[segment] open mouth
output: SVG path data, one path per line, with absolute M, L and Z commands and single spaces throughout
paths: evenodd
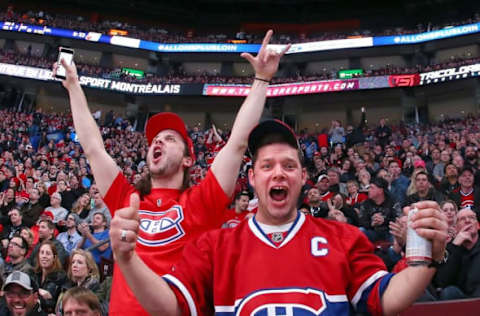
M 162 154 L 160 150 L 156 150 L 155 152 L 154 150 L 153 157 L 155 159 L 159 159 L 157 158 L 161 157 Z
M 272 199 L 279 202 L 285 200 L 287 196 L 288 192 L 287 188 L 278 186 L 271 188 L 269 194 Z
M 160 147 L 155 147 L 153 151 L 153 158 L 154 160 L 158 160 L 162 155 L 162 151 Z
M 25 305 L 23 304 L 19 305 L 15 305 L 13 306 L 14 310 L 18 312 L 26 310 L 25 309 Z

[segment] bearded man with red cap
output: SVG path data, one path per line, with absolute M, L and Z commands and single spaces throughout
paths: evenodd
M 141 200 L 138 212 L 139 220 L 138 235 L 128 230 L 122 230 L 121 241 L 136 237 L 135 250 L 151 270 L 160 275 L 170 271 L 172 267 L 181 257 L 182 250 L 187 241 L 194 239 L 202 232 L 220 226 L 226 209 L 234 192 L 235 184 L 246 148 L 249 133 L 258 122 L 265 102 L 268 84 L 277 70 L 280 58 L 290 46 L 278 52 L 266 48 L 273 33 L 268 31 L 256 57 L 246 53 L 240 55 L 250 62 L 255 71 L 255 77 L 249 94 L 238 113 L 229 140 L 216 157 L 204 180 L 196 187 L 188 188 L 188 169 L 193 165 L 195 158 L 193 144 L 187 133 L 184 123 L 180 117 L 172 113 L 162 113 L 152 116 L 146 124 L 146 136 L 149 146 L 147 157 L 149 175 L 138 189 L 131 185 L 105 149 L 100 132 L 89 110 L 85 96 L 80 86 L 75 66 L 61 62 L 66 69 L 66 80 L 62 81 L 69 94 L 74 124 L 78 137 L 91 166 L 96 183 L 109 209 L 116 210 L 128 205 L 131 193 L 138 192 Z M 122 273 L 116 264 L 114 271 L 110 307 L 109 312 L 113 315 L 148 315 L 138 302 L 126 283 Z

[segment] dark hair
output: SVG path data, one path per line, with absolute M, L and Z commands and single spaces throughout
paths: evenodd
M 458 173 L 458 169 L 451 161 L 447 163 L 446 163 L 444 167 L 444 174 L 446 172 L 447 168 L 449 165 L 453 165 L 457 170 Z
M 258 153 L 259 149 L 265 146 L 278 143 L 289 144 L 288 142 L 283 135 L 279 134 L 267 134 L 260 140 L 259 140 L 257 145 L 256 146 L 257 150 L 253 153 L 252 161 L 252 165 L 254 166 L 258 157 Z M 304 166 L 304 158 L 302 150 L 298 147 L 297 152 L 298 158 L 302 167 Z
M 307 194 L 313 189 L 314 189 L 320 192 L 319 188 L 317 186 L 313 186 L 311 187 L 307 190 Z
M 103 223 L 104 221 L 107 225 L 108 221 L 104 213 L 100 211 L 97 211 L 93 213 L 92 218 L 96 215 L 101 215 L 103 219 Z
M 400 164 L 397 160 L 393 159 L 394 160 L 389 160 L 388 165 L 389 168 L 391 164 L 394 163 L 395 163 L 400 166 Z
M 235 197 L 235 200 L 239 200 L 242 196 L 247 196 L 250 200 L 250 193 L 247 191 L 242 191 L 238 193 L 237 193 Z
M 43 222 L 46 223 L 46 224 L 50 230 L 55 230 L 55 224 L 49 219 L 41 219 L 39 222 L 39 224 Z
M 12 236 L 9 240 L 10 241 L 14 238 L 20 238 L 21 240 L 21 248 L 27 250 L 28 250 L 29 246 L 29 245 L 26 239 L 23 237 L 17 232 L 17 233 Z
M 63 268 L 59 258 L 58 251 L 53 241 L 51 240 L 47 240 L 42 242 L 38 248 L 38 252 L 36 254 L 34 271 L 37 273 L 42 271 L 42 269 L 40 266 L 39 258 L 38 258 L 40 254 L 41 248 L 46 245 L 50 246 L 51 249 L 54 256 L 53 266 L 49 269 L 48 273 L 63 270 Z
M 424 175 L 426 176 L 428 181 L 430 182 L 429 176 L 428 173 L 422 170 L 418 172 L 415 174 L 415 180 L 417 179 L 418 175 Z

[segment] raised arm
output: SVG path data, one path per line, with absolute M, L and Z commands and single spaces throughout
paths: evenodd
M 229 196 L 233 194 L 235 184 L 244 154 L 247 148 L 248 136 L 250 132 L 258 123 L 264 107 L 268 84 L 278 69 L 280 59 L 289 48 L 289 44 L 279 53 L 267 48 L 267 46 L 274 31 L 269 30 L 263 40 L 262 45 L 258 53 L 255 57 L 248 53 L 242 53 L 241 56 L 249 61 L 255 71 L 255 79 L 251 87 L 249 94 L 243 103 L 237 115 L 233 126 L 231 135 L 227 143 L 217 155 L 212 165 L 211 169 L 225 193 Z
M 217 142 L 221 142 L 223 140 L 221 136 L 219 135 L 217 130 L 214 124 L 212 124 L 212 129 L 213 135 L 215 138 Z
M 113 181 L 119 172 L 119 168 L 114 161 L 108 154 L 105 149 L 99 129 L 89 109 L 85 95 L 80 85 L 76 68 L 74 64 L 70 65 L 66 64 L 62 59 L 62 64 L 66 70 L 66 79 L 62 83 L 69 93 L 70 103 L 75 130 L 78 136 L 80 143 L 91 166 L 93 175 L 100 191 L 101 195 L 104 196 Z M 57 65 L 55 63 L 54 68 L 54 74 L 56 71 Z
M 424 266 L 410 266 L 393 277 L 390 282 L 382 297 L 382 309 L 385 315 L 396 315 L 403 310 L 409 307 L 420 296 L 431 281 L 437 269 Z M 428 201 L 424 201 L 415 204 L 420 211 L 412 218 L 412 226 L 417 232 L 421 236 L 432 241 L 432 258 L 436 261 L 440 261 L 444 258 L 447 236 L 447 224 L 445 216 L 440 210 L 437 202 Z
M 122 209 L 116 211 L 111 223 L 110 234 L 110 238 L 115 260 L 118 264 L 126 281 L 140 303 L 150 315 L 161 315 L 174 316 L 181 315 L 181 311 L 178 302 L 174 293 L 164 280 L 150 269 L 146 265 L 138 256 L 134 250 L 135 248 L 139 222 L 138 221 L 139 196 L 136 194 L 132 194 L 129 207 Z

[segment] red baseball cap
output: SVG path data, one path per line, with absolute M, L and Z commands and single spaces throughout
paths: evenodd
M 15 197 L 20 197 L 25 199 L 29 199 L 29 194 L 27 192 L 23 191 L 19 192 L 18 191 L 15 195 L 17 196 Z
M 53 220 L 54 218 L 54 216 L 52 212 L 50 211 L 44 211 L 40 216 L 41 218 Z
M 416 162 L 415 160 L 414 167 L 415 168 L 426 168 L 426 165 L 424 161 L 422 160 L 417 160 Z
M 164 112 L 153 115 L 148 121 L 145 128 L 145 132 L 146 136 L 149 146 L 150 146 L 153 140 L 158 133 L 164 130 L 170 129 L 175 131 L 179 133 L 187 145 L 191 157 L 195 162 L 195 154 L 192 140 L 188 135 L 185 124 L 181 118 L 177 114 L 169 112 Z

